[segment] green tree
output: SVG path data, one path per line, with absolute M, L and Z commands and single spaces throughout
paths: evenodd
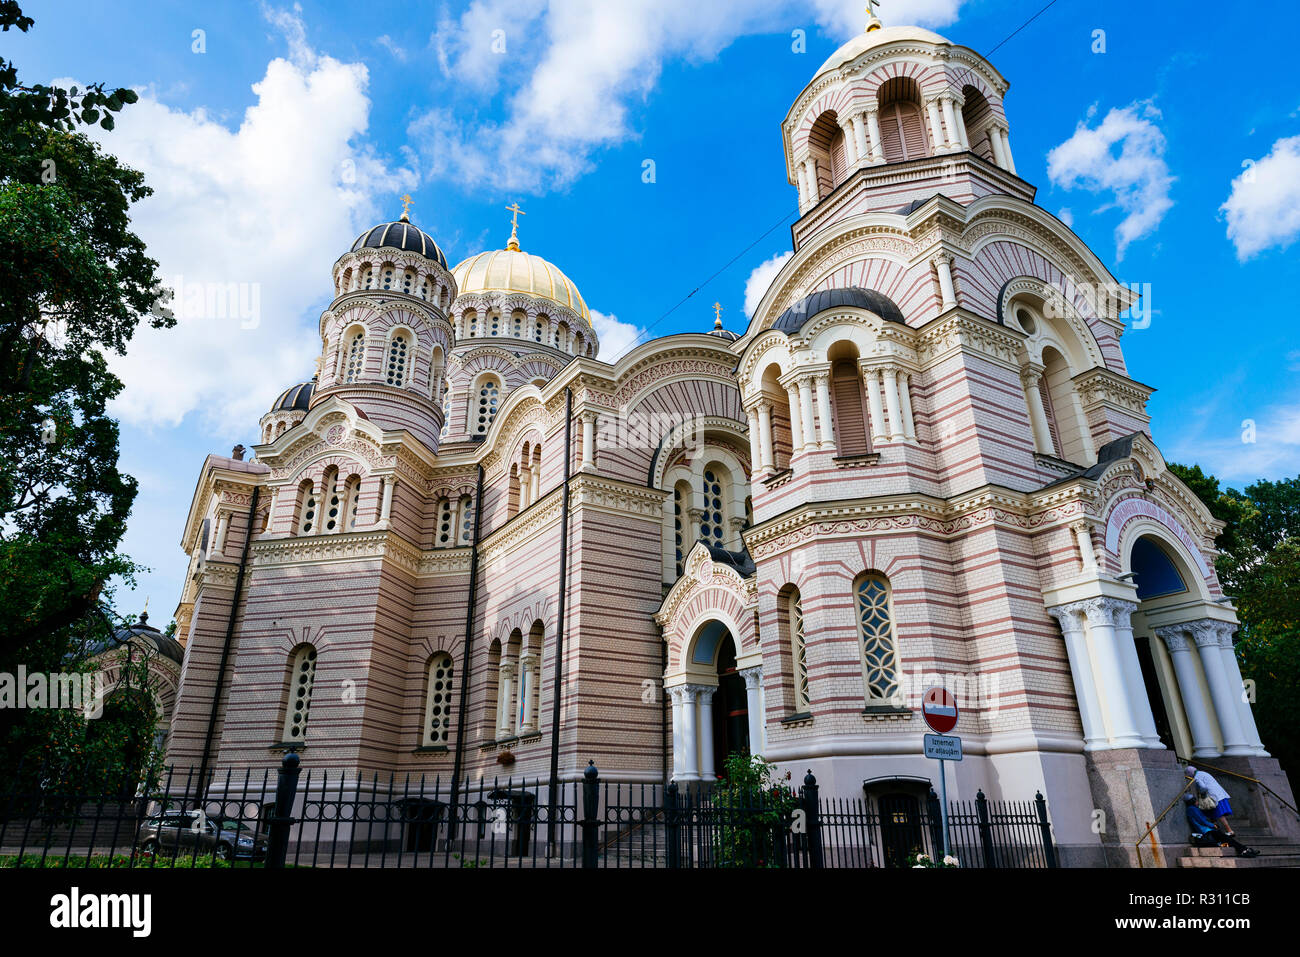
M 136 566 L 118 549 L 136 492 L 136 482 L 118 470 L 118 425 L 105 411 L 123 385 L 109 370 L 106 355 L 124 352 L 141 320 L 161 328 L 175 323 L 161 303 L 157 264 L 131 229 L 129 207 L 150 194 L 141 174 L 122 165 L 77 130 L 88 123 L 112 129 L 112 113 L 137 100 L 131 90 L 106 91 L 101 83 L 82 90 L 20 84 L 14 64 L 0 59 L 0 670 L 12 671 L 20 661 L 30 670 L 63 671 L 75 639 L 104 627 L 97 606 L 108 597 L 107 582 L 119 575 L 129 582 Z M 28 31 L 33 23 L 12 0 L 0 0 L 0 30 Z M 31 715 L 0 711 L 0 747 L 19 738 L 17 724 Z
M 1254 715 L 1266 748 L 1280 761 L 1295 785 L 1300 766 L 1300 505 L 1300 478 L 1256 482 L 1239 491 L 1232 489 L 1220 490 L 1219 481 L 1195 466 L 1170 465 L 1171 469 L 1191 487 L 1215 516 L 1228 523 L 1215 542 L 1221 553 L 1214 562 L 1221 584 L 1236 606 L 1241 625 L 1237 636 L 1236 651 L 1244 679 L 1254 682 Z

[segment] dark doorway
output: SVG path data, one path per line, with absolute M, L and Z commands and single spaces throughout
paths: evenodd
M 1176 750 L 1170 722 L 1159 683 L 1151 645 L 1151 639 L 1143 636 L 1135 636 L 1135 643 L 1145 688 L 1150 704 L 1157 733 L 1162 743 L 1171 751 Z
M 888 793 L 880 796 L 877 801 L 879 815 L 884 867 L 906 868 L 909 855 L 924 849 L 919 802 L 915 796 L 904 793 Z
M 718 688 L 713 701 L 713 735 L 715 763 L 719 771 L 724 768 L 726 757 L 735 752 L 749 753 L 747 696 L 744 680 L 737 671 L 734 641 L 727 633 L 722 640 L 718 655 Z

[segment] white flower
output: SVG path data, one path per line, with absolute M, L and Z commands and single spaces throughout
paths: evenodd
M 943 862 L 946 865 L 955 867 L 960 865 L 958 859 L 953 856 L 949 855 L 945 855 Z

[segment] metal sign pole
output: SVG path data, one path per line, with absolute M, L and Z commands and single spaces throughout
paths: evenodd
M 940 773 L 941 810 L 943 855 L 946 859 L 950 854 L 948 811 L 948 804 L 946 794 L 946 775 L 945 770 L 947 762 L 943 759 L 939 759 Z

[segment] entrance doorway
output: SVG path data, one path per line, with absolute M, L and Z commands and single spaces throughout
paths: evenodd
M 724 769 L 726 758 L 733 752 L 749 753 L 748 708 L 745 684 L 737 669 L 735 647 L 732 637 L 728 631 L 724 636 L 720 644 L 717 663 L 718 687 L 713 703 L 713 739 L 715 760 L 719 774 Z

